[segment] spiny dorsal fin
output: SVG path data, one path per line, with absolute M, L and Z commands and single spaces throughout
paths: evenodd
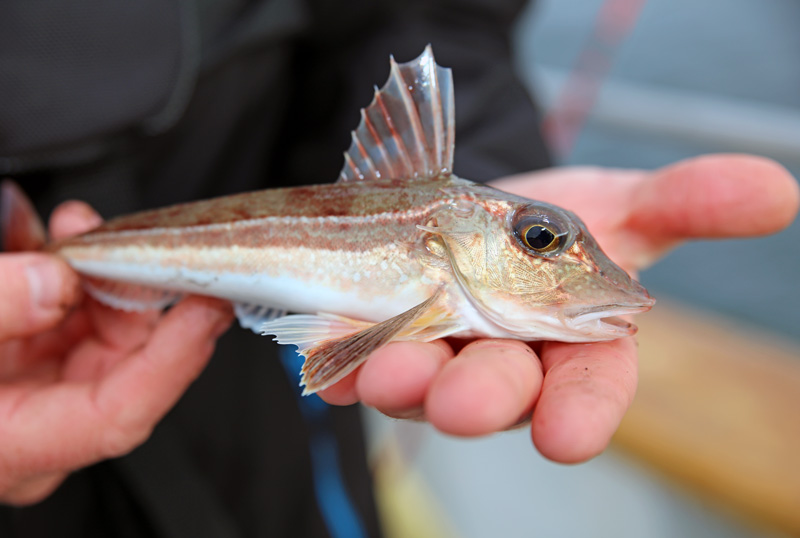
M 338 181 L 366 181 L 382 179 L 432 178 L 452 172 L 455 124 L 452 77 L 451 70 L 437 65 L 430 44 L 419 57 L 407 63 L 399 64 L 392 57 L 390 76 L 382 88 L 376 91 L 372 103 L 361 111 L 361 121 L 357 129 L 352 132 L 352 143 L 345 155 L 345 162 Z

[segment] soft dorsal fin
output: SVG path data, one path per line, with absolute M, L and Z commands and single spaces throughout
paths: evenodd
M 376 89 L 374 98 L 370 105 L 362 110 L 360 124 L 352 134 L 352 143 L 345 155 L 345 162 L 338 181 L 364 181 L 386 179 L 432 178 L 452 172 L 454 140 L 454 111 L 452 70 L 436 65 L 430 44 L 419 57 L 407 63 L 399 64 L 391 57 L 391 71 L 388 80 L 380 90 Z

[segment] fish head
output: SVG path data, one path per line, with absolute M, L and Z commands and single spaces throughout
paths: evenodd
M 435 216 L 435 226 L 425 228 L 439 239 L 442 257 L 446 257 L 460 286 L 474 308 L 497 333 L 528 340 L 551 340 L 578 342 L 609 340 L 634 334 L 637 327 L 619 317 L 649 310 L 655 302 L 644 288 L 606 255 L 589 232 L 584 223 L 573 213 L 551 204 L 521 198 L 485 187 L 473 189 L 485 195 L 463 197 Z

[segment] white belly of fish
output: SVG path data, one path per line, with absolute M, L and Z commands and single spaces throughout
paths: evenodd
M 280 274 L 248 273 L 197 270 L 188 268 L 91 260 L 73 260 L 69 261 L 74 269 L 82 274 L 99 278 L 125 282 L 172 292 L 196 294 L 223 298 L 233 302 L 265 306 L 280 310 L 304 313 L 328 312 L 368 321 L 380 321 L 404 311 L 429 297 L 432 287 L 421 284 L 417 279 L 410 279 L 402 284 L 395 284 L 391 290 L 382 290 L 375 286 L 361 284 L 344 289 L 336 284 L 341 282 L 341 277 L 334 280 L 328 278 L 308 279 L 302 270 L 284 271 Z M 143 310 L 134 306 L 129 310 Z M 135 296 L 126 299 L 135 301 Z

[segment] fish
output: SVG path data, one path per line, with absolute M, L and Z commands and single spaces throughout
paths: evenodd
M 436 64 L 430 44 L 418 58 L 403 64 L 390 58 L 390 76 L 362 113 L 336 183 L 264 190 L 181 204 L 114 218 L 86 233 L 50 244 L 46 250 L 64 258 L 81 276 L 84 288 L 94 299 L 115 308 L 131 311 L 162 309 L 190 293 L 231 300 L 241 327 L 296 346 L 305 359 L 301 380 L 305 395 L 326 389 L 357 368 L 374 351 L 393 341 L 428 341 L 446 337 L 595 342 L 633 335 L 637 328 L 622 317 L 649 310 L 654 303 L 648 292 L 605 254 L 577 215 L 554 205 L 517 196 L 454 175 L 454 92 L 451 70 Z

